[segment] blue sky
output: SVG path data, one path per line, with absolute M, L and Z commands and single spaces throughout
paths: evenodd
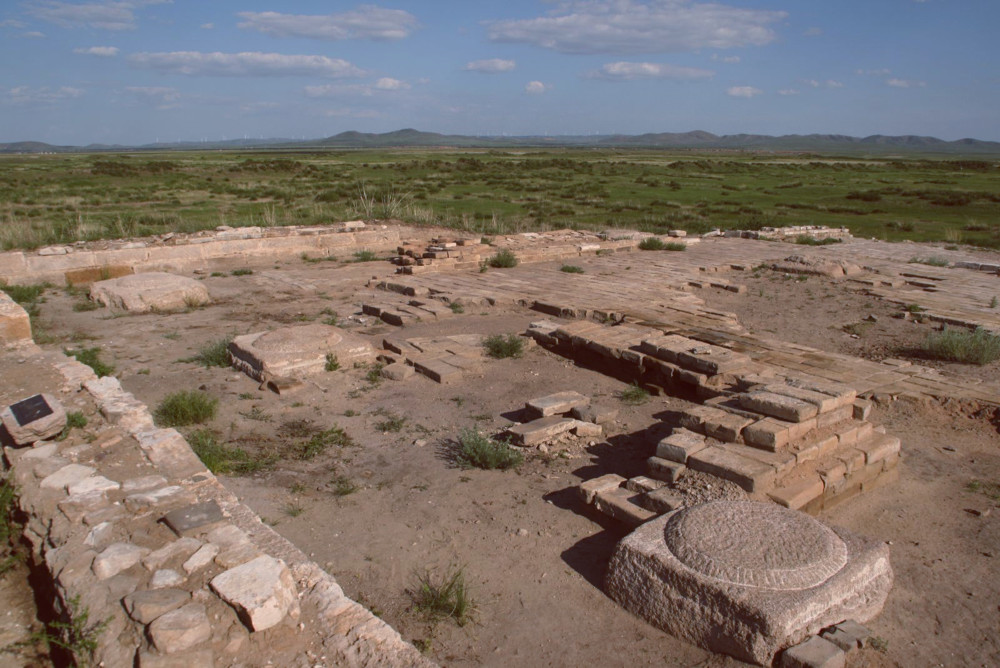
M 707 131 L 719 134 L 758 133 L 910 134 L 1000 140 L 999 1 L 993 0 L 515 0 L 500 2 L 405 0 L 373 3 L 254 0 L 3 0 L 0 9 L 0 141 L 37 140 L 56 144 L 125 143 L 253 137 L 324 137 L 346 130 L 384 132 L 407 127 L 454 134 L 584 134 Z

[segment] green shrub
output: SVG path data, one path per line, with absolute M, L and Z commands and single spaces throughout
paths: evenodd
M 231 276 L 240 276 L 251 275 L 254 273 L 252 269 L 248 268 L 242 268 L 231 271 Z
M 516 256 L 510 249 L 504 249 L 499 251 L 488 259 L 487 263 L 490 267 L 497 268 L 512 268 L 518 265 L 518 261 Z
M 115 367 L 104 362 L 100 358 L 101 351 L 99 347 L 93 347 L 75 350 L 64 350 L 64 353 L 75 358 L 77 361 L 90 367 L 98 377 L 102 377 L 110 375 L 115 371 Z
M 675 242 L 669 242 L 664 244 L 663 249 L 667 251 L 682 252 L 687 250 L 687 245 L 683 243 Z
M 483 342 L 484 347 L 488 356 L 496 359 L 513 358 L 519 358 L 523 356 L 525 344 L 523 338 L 515 334 L 499 335 L 488 336 Z
M 961 329 L 953 329 L 945 327 L 942 331 L 929 334 L 923 345 L 923 350 L 930 356 L 936 359 L 970 364 L 983 365 L 988 364 L 1000 358 L 1000 336 L 995 335 L 982 328 L 977 328 L 973 331 Z
M 386 419 L 382 421 L 375 423 L 374 427 L 377 431 L 395 433 L 400 432 L 407 420 L 406 418 L 389 413 L 390 414 L 385 414 Z
M 354 258 L 354 262 L 368 262 L 377 261 L 378 259 L 376 252 L 369 250 L 361 250 L 357 251 L 353 254 Z
M 218 399 L 199 391 L 180 391 L 168 395 L 160 404 L 154 413 L 157 424 L 163 427 L 171 427 L 184 426 L 203 423 L 214 418 L 218 404 Z
M 201 348 L 197 354 L 191 357 L 183 359 L 179 361 L 185 362 L 201 364 L 207 368 L 214 367 L 218 367 L 225 368 L 230 366 L 229 345 L 232 341 L 234 337 L 230 336 L 225 338 L 216 340 Z
M 84 312 L 96 310 L 101 306 L 97 303 L 89 300 L 87 301 L 78 302 L 73 305 L 73 312 Z
M 357 485 L 347 477 L 342 475 L 343 476 L 338 476 L 332 480 L 333 487 L 332 491 L 335 496 L 341 497 L 349 495 L 358 490 Z
M 44 291 L 50 285 L 46 284 L 25 285 L 7 284 L 0 282 L 0 290 L 4 291 L 13 300 L 19 304 L 23 305 L 30 304 L 37 301 L 41 296 Z
M 927 258 L 912 257 L 909 261 L 909 263 L 915 263 L 938 267 L 945 267 L 949 266 L 949 262 L 947 259 L 937 256 L 931 256 Z
M 648 400 L 650 396 L 648 392 L 637 384 L 634 383 L 619 393 L 619 399 L 624 403 L 631 405 L 639 405 L 644 403 Z
M 486 470 L 507 470 L 519 466 L 523 461 L 523 455 L 510 446 L 485 436 L 473 429 L 465 429 L 460 434 L 454 453 L 454 460 L 461 468 L 478 468 Z
M 582 267 L 574 265 L 563 265 L 559 270 L 566 273 L 573 273 L 580 274 L 585 273 Z
M 646 250 L 657 251 L 666 249 L 663 241 L 656 237 L 650 237 L 643 239 L 638 245 L 639 250 Z
M 327 353 L 325 357 L 325 366 L 324 364 L 325 371 L 330 372 L 336 371 L 340 369 L 340 364 L 338 360 L 337 355 L 333 353 Z
M 451 302 L 448 306 L 453 313 L 458 314 L 464 314 L 464 309 L 463 305 L 457 302 Z
M 822 239 L 817 239 L 807 235 L 800 235 L 795 239 L 795 243 L 800 245 L 817 246 L 822 246 L 834 244 L 842 242 L 842 239 L 830 237 Z
M 253 455 L 240 448 L 231 448 L 219 443 L 215 433 L 209 429 L 201 429 L 190 434 L 187 439 L 192 449 L 209 470 L 215 474 L 223 474 L 248 475 L 271 468 L 277 462 L 277 456 L 261 454 Z
M 429 571 L 417 576 L 417 586 L 410 592 L 416 609 L 435 619 L 444 618 L 452 618 L 459 626 L 463 626 L 469 621 L 474 605 L 465 582 L 463 568 L 454 569 L 450 568 L 439 582 Z

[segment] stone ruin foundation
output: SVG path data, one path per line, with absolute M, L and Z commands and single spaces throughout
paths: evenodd
M 333 326 L 320 324 L 309 324 L 281 328 L 271 331 L 254 333 L 236 337 L 229 346 L 230 358 L 233 366 L 255 379 L 264 382 L 277 378 L 299 378 L 324 371 L 328 361 L 349 365 L 355 362 L 368 361 L 374 357 L 374 348 L 362 338 Z
M 91 299 L 111 308 L 138 313 L 153 311 L 169 311 L 207 304 L 211 299 L 207 289 L 200 283 L 194 279 L 163 272 L 149 272 L 95 282 L 91 287 L 90 294 Z
M 605 589 L 615 601 L 657 627 L 713 651 L 725 653 L 745 661 L 769 666 L 777 652 L 847 618 L 865 622 L 879 614 L 893 582 L 888 548 L 883 542 L 864 538 L 771 503 L 748 501 L 715 501 L 670 512 L 642 525 L 620 542 L 611 559 Z

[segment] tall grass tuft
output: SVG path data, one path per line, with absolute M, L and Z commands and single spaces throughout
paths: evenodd
M 158 425 L 164 427 L 173 427 L 204 423 L 214 418 L 218 405 L 218 399 L 202 392 L 196 391 L 179 391 L 166 396 L 155 411 L 154 416 Z
M 932 358 L 969 364 L 984 365 L 1000 359 L 1000 336 L 993 334 L 982 328 L 977 328 L 973 331 L 945 327 L 942 331 L 929 334 L 923 344 L 923 350 Z

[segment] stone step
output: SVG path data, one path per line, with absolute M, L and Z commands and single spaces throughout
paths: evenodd
M 644 493 L 637 494 L 624 487 L 600 490 L 595 495 L 593 505 L 601 512 L 632 527 L 636 527 L 660 514 L 647 509 L 639 504 Z
M 531 417 L 535 418 L 566 414 L 576 408 L 582 408 L 588 406 L 591 398 L 574 391 L 564 391 L 527 401 L 524 407 Z
M 526 446 L 538 445 L 576 427 L 578 421 L 573 418 L 566 418 L 559 416 L 548 416 L 510 427 L 507 432 L 513 437 L 515 444 Z
M 707 447 L 705 435 L 683 428 L 675 428 L 671 434 L 663 439 L 657 444 L 656 457 L 685 465 L 689 456 Z
M 710 474 L 733 482 L 750 493 L 766 492 L 773 487 L 777 472 L 775 467 L 740 453 L 718 446 L 710 446 L 688 457 L 688 468 Z
M 760 390 L 753 390 L 739 396 L 739 400 L 742 407 L 749 410 L 786 421 L 799 423 L 814 417 L 819 413 L 818 408 L 815 404 L 782 394 Z

